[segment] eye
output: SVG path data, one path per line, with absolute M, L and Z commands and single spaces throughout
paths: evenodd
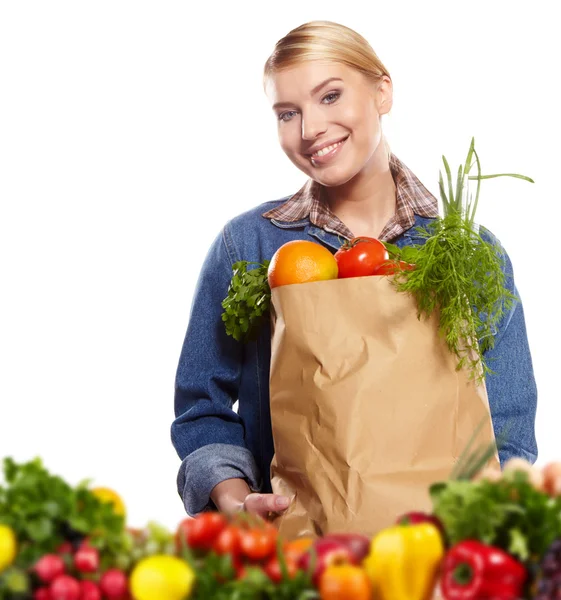
M 330 98 L 334 98 L 326 103 L 328 104 L 332 104 L 341 97 L 341 92 L 331 92 L 325 96 L 322 100 L 322 102 Z M 286 117 L 296 112 L 297 111 L 286 111 L 288 112 L 281 113 L 278 117 L 279 121 L 288 122 L 292 117 L 286 118 Z
M 285 122 L 286 122 L 290 119 L 285 119 L 284 117 L 291 114 L 295 112 L 296 111 L 286 111 L 288 112 L 281 113 L 278 117 L 279 120 Z
M 331 92 L 324 97 L 322 101 L 323 101 L 331 97 L 335 97 L 335 99 L 328 102 L 328 104 L 331 104 L 335 102 L 341 95 L 341 93 L 339 92 Z

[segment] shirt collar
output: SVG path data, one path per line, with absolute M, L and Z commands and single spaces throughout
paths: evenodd
M 391 153 L 389 164 L 396 188 L 396 211 L 394 215 L 385 226 L 379 237 L 382 240 L 387 241 L 396 237 L 413 226 L 415 222 L 415 215 L 429 218 L 438 216 L 438 201 L 426 188 L 408 167 Z M 348 228 L 330 209 L 325 200 L 323 192 L 324 188 L 311 178 L 306 181 L 302 188 L 281 205 L 263 214 L 265 218 L 288 223 L 309 219 L 311 223 L 327 231 L 341 235 L 347 239 L 351 239 L 354 235 Z

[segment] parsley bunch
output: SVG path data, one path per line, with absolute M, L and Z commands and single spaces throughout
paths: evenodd
M 227 334 L 239 341 L 246 342 L 255 338 L 263 316 L 269 311 L 271 293 L 267 277 L 268 268 L 270 261 L 266 260 L 262 263 L 243 261 L 236 262 L 233 266 L 233 276 L 228 291 L 228 295 L 222 302 L 223 311 L 222 318 L 225 324 Z M 248 269 L 251 264 L 257 266 Z
M 512 307 L 517 297 L 509 290 L 504 271 L 504 252 L 482 234 L 474 222 L 479 196 L 481 180 L 503 176 L 511 176 L 533 182 L 530 178 L 516 174 L 481 175 L 481 168 L 473 137 L 466 160 L 458 169 L 455 191 L 447 159 L 443 156 L 448 182 L 448 194 L 440 171 L 439 186 L 445 215 L 437 218 L 429 226 L 417 228 L 417 233 L 426 242 L 401 249 L 386 243 L 391 258 L 416 264 L 415 270 L 399 272 L 394 281 L 398 291 L 411 293 L 416 300 L 419 314 L 428 317 L 436 310 L 439 314 L 439 329 L 449 348 L 459 358 L 457 368 L 467 367 L 471 376 L 481 381 L 491 371 L 483 354 L 494 346 L 494 333 L 502 318 Z M 475 200 L 467 193 L 469 180 L 478 180 Z M 469 173 L 475 163 L 479 173 L 470 177 Z
M 26 568 L 32 565 L 40 556 L 54 551 L 63 541 L 75 540 L 92 535 L 91 543 L 99 548 L 103 563 L 112 564 L 115 556 L 123 550 L 124 538 L 124 517 L 115 514 L 111 505 L 102 502 L 88 490 L 88 481 L 83 481 L 74 488 L 61 478 L 48 472 L 43 465 L 40 457 L 25 463 L 17 463 L 11 458 L 5 458 L 3 462 L 5 485 L 0 485 L 0 523 L 10 526 L 14 531 L 18 540 L 19 550 L 15 566 Z
M 449 543 L 452 545 L 466 539 L 474 539 L 503 549 L 523 561 L 539 562 L 553 541 L 561 536 L 561 497 L 551 497 L 545 493 L 534 488 L 528 480 L 528 473 L 516 471 L 508 474 L 504 474 L 501 480 L 493 482 L 484 479 L 477 482 L 461 480 L 451 480 L 431 486 L 430 491 L 434 507 L 433 512 L 443 523 Z

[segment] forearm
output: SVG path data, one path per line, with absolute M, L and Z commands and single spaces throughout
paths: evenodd
M 244 479 L 233 478 L 221 482 L 214 487 L 211 492 L 210 497 L 213 502 L 220 512 L 230 514 L 242 511 L 245 498 L 252 492 Z

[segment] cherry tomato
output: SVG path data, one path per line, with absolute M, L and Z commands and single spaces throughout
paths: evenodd
M 392 261 L 390 260 L 383 263 L 375 269 L 373 275 L 392 275 L 400 271 L 407 270 L 415 270 L 415 265 L 402 261 Z
M 45 583 L 49 583 L 61 575 L 65 574 L 65 564 L 63 560 L 60 556 L 53 554 L 46 554 L 35 563 L 34 569 L 41 581 Z
M 240 546 L 242 554 L 250 560 L 257 561 L 270 557 L 276 550 L 276 542 L 278 534 L 277 530 L 272 526 L 263 526 L 265 527 L 251 529 L 242 532 Z
M 60 575 L 51 582 L 49 589 L 51 600 L 78 600 L 80 597 L 81 590 L 79 581 L 73 577 L 66 575 Z
M 264 571 L 269 578 L 275 583 L 280 583 L 283 578 L 280 562 L 277 556 L 273 556 L 264 566 Z M 285 560 L 288 576 L 289 579 L 293 579 L 298 571 L 297 562 L 293 558 L 285 556 Z
M 238 526 L 230 525 L 223 529 L 215 540 L 212 547 L 215 552 L 220 555 L 229 554 L 234 561 L 240 554 L 241 548 L 241 537 L 242 531 Z
M 199 549 L 210 550 L 215 540 L 218 536 L 227 526 L 228 522 L 225 516 L 218 512 L 205 512 L 192 519 L 182 521 L 179 527 L 178 535 L 184 535 L 189 546 L 194 549 Z
M 357 566 L 351 565 L 334 565 L 327 568 L 321 576 L 319 586 L 320 596 L 322 600 L 370 600 L 372 596 L 372 586 L 369 577 L 363 569 Z
M 375 238 L 365 237 L 358 237 L 344 243 L 342 247 L 335 253 L 335 258 L 338 264 L 339 273 L 338 277 L 342 278 L 368 276 L 373 275 L 374 271 L 383 263 L 388 260 L 389 255 L 384 244 Z

